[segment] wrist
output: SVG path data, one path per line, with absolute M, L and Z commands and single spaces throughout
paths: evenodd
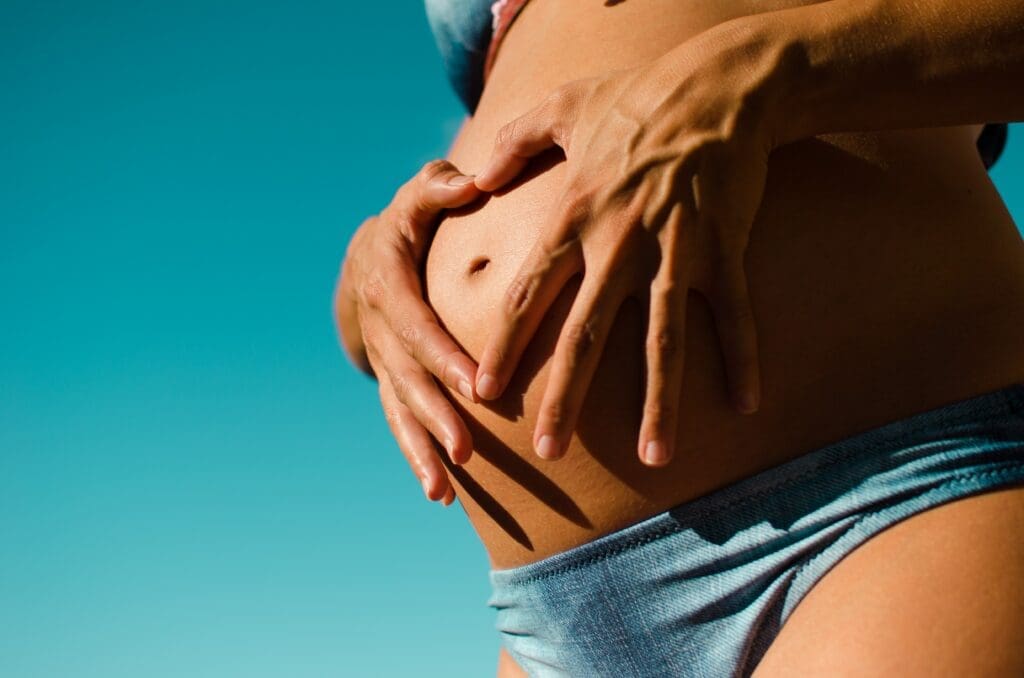
M 746 130 L 754 132 L 770 150 L 801 137 L 805 124 L 800 104 L 808 96 L 808 65 L 802 37 L 775 11 L 725 21 L 701 33 L 663 57 L 657 87 L 664 88 L 679 85 L 680 73 L 690 83 L 681 83 L 685 89 L 696 88 L 695 95 L 704 99 L 720 98 L 722 110 L 732 110 L 738 123 Z
M 742 33 L 756 59 L 765 65 L 767 75 L 762 77 L 756 99 L 760 103 L 756 111 L 761 117 L 762 130 L 770 150 L 812 135 L 807 124 L 808 118 L 808 100 L 814 97 L 811 93 L 813 81 L 809 76 L 809 66 L 805 50 L 805 36 L 789 22 L 771 12 L 742 18 L 745 25 Z
M 354 259 L 352 255 L 353 243 L 357 240 L 355 235 L 347 248 L 342 264 L 335 292 L 335 312 L 341 344 L 352 363 L 359 369 L 368 374 L 373 375 L 369 362 L 361 331 L 351 263 Z
M 796 10 L 807 10 L 809 5 L 789 10 L 783 10 L 744 17 L 737 20 L 742 26 L 733 32 L 749 51 L 751 58 L 764 71 L 752 100 L 757 102 L 756 112 L 761 118 L 762 131 L 769 148 L 773 149 L 821 133 L 814 128 L 821 101 L 827 96 L 823 86 L 828 84 L 814 69 L 809 57 L 809 42 L 818 40 L 818 33 L 822 28 L 819 17 L 810 18 Z
M 750 30 L 775 53 L 786 55 L 779 62 L 778 76 L 773 82 L 776 87 L 772 128 L 774 147 L 822 134 L 860 130 L 871 126 L 868 121 L 856 119 L 868 90 L 865 83 L 871 83 L 872 95 L 878 97 L 886 81 L 883 73 L 872 73 L 870 53 L 885 49 L 878 24 L 887 24 L 893 41 L 900 29 L 885 12 L 885 3 L 877 0 L 832 0 L 745 17 L 754 25 Z M 900 67 L 893 62 L 889 69 Z

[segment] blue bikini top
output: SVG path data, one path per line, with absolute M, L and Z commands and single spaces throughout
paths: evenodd
M 483 68 L 492 33 L 492 15 L 490 10 L 493 0 L 425 0 L 427 17 L 436 41 L 450 84 L 469 113 L 474 112 L 483 88 Z
M 483 88 L 483 69 L 491 37 L 492 27 L 491 6 L 495 0 L 425 0 L 427 16 L 451 86 L 469 113 L 474 112 Z M 1007 123 L 990 123 L 985 125 L 977 141 L 978 150 L 986 169 L 990 168 L 1000 156 L 1005 147 L 1008 134 Z

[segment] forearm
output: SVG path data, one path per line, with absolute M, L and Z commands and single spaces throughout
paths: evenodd
M 823 133 L 956 125 L 1024 119 L 1024 1 L 1015 0 L 832 0 L 821 3 L 745 17 L 756 43 L 782 43 L 789 57 L 779 63 L 790 72 L 775 80 L 786 90 L 778 96 L 782 104 L 776 132 L 777 145 Z

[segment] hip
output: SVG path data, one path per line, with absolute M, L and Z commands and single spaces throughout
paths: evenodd
M 878 643 L 847 641 L 862 628 L 883 629 L 875 636 L 900 637 L 901 668 L 916 654 L 922 676 L 926 666 L 978 666 L 976 653 L 963 651 L 971 642 L 1001 659 L 988 665 L 1019 663 L 1017 644 L 988 620 L 971 623 L 971 615 L 1002 615 L 1003 627 L 1019 615 L 1020 550 L 1009 547 L 1024 507 L 1024 384 L 1015 384 L 885 425 L 821 448 L 701 498 L 677 506 L 591 542 L 522 567 L 490 571 L 492 605 L 505 649 L 532 675 L 648 675 L 747 676 L 770 654 L 771 675 L 790 675 L 787 665 L 810 666 L 802 657 L 815 652 L 795 648 L 813 636 L 819 643 L 848 648 L 863 668 L 879 661 Z M 910 616 L 929 606 L 929 625 L 941 619 L 953 629 L 972 628 L 954 653 L 936 659 L 933 633 L 917 638 L 911 623 L 888 629 L 894 597 Z M 935 594 L 921 584 L 893 584 L 887 576 L 896 571 L 916 577 L 922 568 L 941 580 L 944 594 L 960 604 L 928 605 Z M 840 611 L 805 598 L 835 585 L 844 576 L 847 606 Z M 996 490 L 1010 490 L 989 501 L 957 501 Z M 966 544 L 972 554 L 983 550 L 987 558 L 957 559 Z M 873 599 L 851 614 L 851 599 Z M 991 511 L 1000 510 L 1019 517 L 1003 521 Z M 795 610 L 803 627 L 788 624 Z M 809 632 L 807 614 L 817 620 L 815 630 Z M 999 586 L 999 595 L 984 594 Z

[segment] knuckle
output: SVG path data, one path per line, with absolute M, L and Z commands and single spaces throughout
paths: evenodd
M 411 394 L 411 381 L 410 376 L 406 373 L 396 373 L 391 376 L 392 389 L 398 401 L 406 405 L 409 402 Z
M 367 361 L 369 364 L 370 370 L 377 381 L 383 387 L 384 382 L 388 380 L 388 376 L 386 370 L 381 369 L 382 364 L 379 353 L 374 345 L 370 343 L 366 343 Z M 384 401 L 383 395 L 380 400 Z
M 690 280 L 681 280 L 678 271 L 671 269 L 655 272 L 654 279 L 649 282 L 651 294 L 664 301 L 674 310 L 685 297 L 682 296 L 690 290 Z M 664 318 L 660 317 L 657 321 L 664 323 Z M 667 256 L 677 254 L 670 251 Z M 684 250 L 683 256 L 690 254 Z
M 454 367 L 454 362 L 459 351 L 453 351 L 447 354 L 436 354 L 430 359 L 434 367 L 434 374 L 438 375 L 445 384 L 452 384 L 455 380 L 450 374 Z
M 537 244 L 540 256 L 540 264 L 545 267 L 550 266 L 558 259 L 566 255 L 575 247 L 580 245 L 580 235 L 572 228 L 556 227 L 541 237 Z
M 532 299 L 533 295 L 533 285 L 531 277 L 520 275 L 515 278 L 506 290 L 504 300 L 504 305 L 506 313 L 511 317 L 516 318 L 520 317 Z
M 397 408 L 393 406 L 386 406 L 384 409 L 384 414 L 386 421 L 391 428 L 394 429 L 400 425 L 401 417 Z
M 567 194 L 561 203 L 559 210 L 559 222 L 566 225 L 576 225 L 585 221 L 590 215 L 591 211 L 591 207 L 596 197 L 593 191 L 586 189 L 571 189 Z
M 650 206 L 656 210 L 660 207 L 665 210 L 661 205 L 647 203 L 655 203 L 655 201 L 645 197 L 643 190 L 631 185 L 625 183 L 615 188 L 611 196 L 612 200 L 621 206 L 623 221 L 633 229 L 639 231 L 644 230 L 645 226 L 644 214 Z
M 369 358 L 375 359 L 379 359 L 379 354 L 376 348 L 379 339 L 378 332 L 370 323 L 363 323 L 361 327 L 361 333 L 363 341 L 366 347 L 367 353 Z
M 399 336 L 403 345 L 407 350 L 414 349 L 419 345 L 421 341 L 422 333 L 415 323 L 404 323 L 399 330 Z
M 542 408 L 540 414 L 549 424 L 557 429 L 561 429 L 567 421 L 568 413 L 566 405 L 557 399 L 545 404 Z
M 604 99 L 609 95 L 615 95 L 618 90 L 617 85 L 608 78 L 585 78 L 571 83 L 576 86 L 576 90 L 582 94 Z
M 378 390 L 383 412 L 386 420 L 390 428 L 395 429 L 401 420 L 401 416 L 398 403 L 393 396 L 393 391 L 391 391 L 385 386 L 386 378 L 380 380 Z
M 571 197 L 562 202 L 559 206 L 557 211 L 554 225 L 557 230 L 575 230 L 578 224 L 584 223 L 588 208 L 583 200 L 575 197 Z
M 727 144 L 719 132 L 711 130 L 706 130 L 692 135 L 689 149 L 691 153 L 707 156 L 722 152 Z
M 681 347 L 678 334 L 666 327 L 652 332 L 647 342 L 647 347 L 650 353 L 663 357 L 670 357 L 680 354 Z
M 546 98 L 543 105 L 554 114 L 562 114 L 568 111 L 571 107 L 576 95 L 576 90 L 575 83 L 567 83 L 554 89 Z
M 387 286 L 385 281 L 379 272 L 375 271 L 368 276 L 364 281 L 360 289 L 360 294 L 365 305 L 370 308 L 377 309 L 381 308 L 385 304 L 387 293 Z
M 519 134 L 519 124 L 518 120 L 513 120 L 500 127 L 496 135 L 496 145 L 501 149 L 508 152 L 514 152 L 518 146 Z
M 376 367 L 380 362 L 380 354 L 377 348 L 377 342 L 378 336 L 375 330 L 370 330 L 364 327 L 362 330 L 362 335 L 366 350 L 368 359 L 376 373 Z
M 392 233 L 397 235 L 406 241 L 414 241 L 417 234 L 420 230 L 415 214 L 424 209 L 425 205 L 419 196 L 419 191 L 416 196 L 406 202 L 408 209 L 399 209 L 394 211 L 390 216 L 390 225 L 393 230 Z
M 595 345 L 597 339 L 596 332 L 596 327 L 592 321 L 588 320 L 587 321 L 571 323 L 566 329 L 566 340 L 570 358 L 578 360 L 587 355 Z
M 440 174 L 455 168 L 450 162 L 444 159 L 434 159 L 424 164 L 417 175 L 423 183 L 427 183 Z

